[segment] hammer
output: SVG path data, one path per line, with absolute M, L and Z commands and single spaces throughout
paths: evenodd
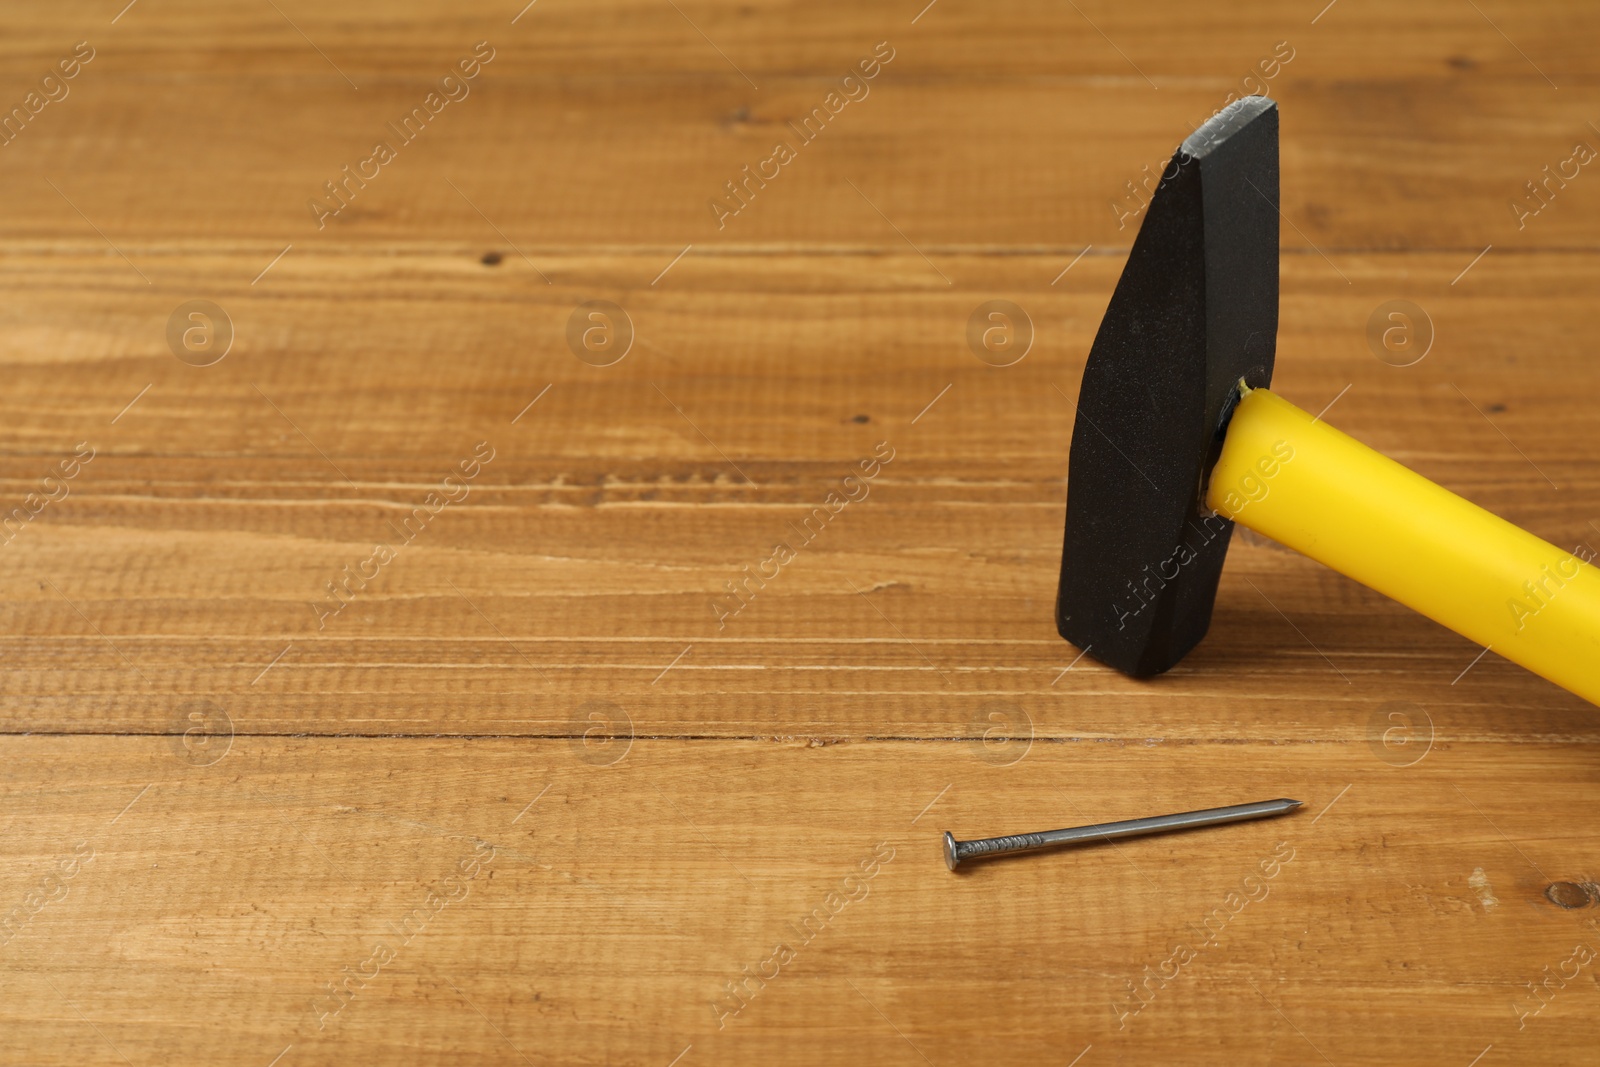
M 1235 102 L 1194 131 L 1176 151 L 1157 186 L 1086 362 L 1071 445 L 1064 545 L 1056 612 L 1059 634 L 1096 659 L 1135 678 L 1158 675 L 1177 664 L 1206 634 L 1234 522 L 1324 563 L 1588 700 L 1600 705 L 1600 574 L 1586 545 L 1565 552 L 1388 459 L 1268 391 L 1274 364 L 1278 309 L 1278 110 L 1272 99 L 1254 95 Z

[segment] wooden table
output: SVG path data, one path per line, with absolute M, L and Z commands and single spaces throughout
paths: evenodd
M 1600 1037 L 1600 731 L 1595 708 L 1311 562 L 1247 534 L 1235 539 L 1208 640 L 1169 676 L 1136 683 L 1081 658 L 1052 629 L 1068 444 L 1081 365 L 1137 227 L 1145 173 L 1232 94 L 1267 88 L 1283 108 L 1281 393 L 1442 483 L 1560 545 L 1600 544 L 1595 293 L 1600 281 L 1600 176 L 1572 158 L 1600 141 L 1594 5 L 1455 1 L 1163 4 L 645 0 L 313 3 L 297 0 L 59 0 L 0 12 L 5 128 L 0 480 L 7 523 L 0 547 L 0 1064 L 723 1063 L 1592 1064 Z M 937 842 L 1282 796 L 1307 803 L 1291 818 L 946 872 Z M 1011 350 L 968 345 L 974 311 L 993 299 L 1020 306 Z M 1412 349 L 1375 346 L 1368 318 L 1390 300 L 1414 303 Z

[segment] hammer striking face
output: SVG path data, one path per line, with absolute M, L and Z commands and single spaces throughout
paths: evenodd
M 1195 131 L 1175 153 L 1162 176 L 1089 355 L 1080 392 L 1070 460 L 1068 509 L 1057 615 L 1059 633 L 1109 666 L 1139 677 L 1160 674 L 1176 664 L 1206 633 L 1233 523 L 1203 508 L 1206 474 L 1218 455 L 1239 380 L 1264 388 L 1271 380 L 1278 313 L 1278 113 L 1271 99 L 1248 97 L 1229 106 Z

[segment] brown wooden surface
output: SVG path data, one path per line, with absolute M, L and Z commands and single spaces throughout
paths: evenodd
M 1581 141 L 1600 148 L 1600 14 L 1580 3 L 1198 4 L 593 2 L 339 3 L 76 0 L 0 11 L 0 103 L 9 109 L 82 39 L 96 56 L 0 153 L 0 510 L 10 514 L 84 441 L 95 457 L 0 548 L 0 1064 L 707 1063 L 1586 1063 L 1600 1044 L 1599 720 L 1592 707 L 1309 561 L 1247 534 L 1234 541 L 1208 640 L 1167 677 L 1135 683 L 1078 656 L 1052 629 L 1068 447 L 1081 365 L 1135 231 L 1111 205 L 1284 40 L 1295 53 L 1268 85 L 1283 107 L 1283 295 L 1277 390 L 1445 485 L 1561 545 L 1600 544 L 1600 430 L 1594 308 L 1600 284 L 1600 177 L 1587 165 L 1520 231 L 1507 203 Z M 1307 802 L 1289 819 L 945 872 L 937 832 L 982 836 L 1278 796 Z M 720 231 L 707 203 L 882 40 L 896 53 L 856 101 Z M 305 205 L 483 39 L 496 57 L 324 230 Z M 709 604 L 886 440 L 894 461 L 723 630 Z M 317 628 L 322 585 L 369 554 L 481 440 L 495 458 L 344 611 Z M 966 346 L 968 316 L 992 298 L 1022 305 L 1037 337 L 1016 366 L 989 367 Z M 601 369 L 568 350 L 567 319 L 584 300 L 616 301 L 637 331 L 626 359 Z M 1437 329 L 1426 359 L 1397 369 L 1368 347 L 1368 315 L 1392 298 L 1417 302 Z M 197 368 L 168 350 L 168 316 L 196 298 L 221 305 L 236 331 L 226 358 Z M 737 1014 L 725 988 L 783 944 L 795 952 Z M 792 927 L 838 891 L 855 894 L 808 943 Z M 373 952 L 399 925 L 413 934 L 371 975 Z M 324 987 L 367 972 L 336 1016 Z

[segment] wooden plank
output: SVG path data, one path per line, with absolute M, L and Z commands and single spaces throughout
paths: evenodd
M 236 738 L 217 763 L 193 766 L 159 738 L 5 738 L 0 814 L 6 828 L 0 901 L 25 913 L 4 947 L 3 1062 L 82 1063 L 159 1060 L 254 1063 L 338 1063 L 466 1057 L 482 1062 L 667 1063 L 692 1044 L 689 1063 L 863 1059 L 889 1063 L 1068 1061 L 1092 1044 L 1083 1062 L 1234 1062 L 1263 1053 L 1295 1063 L 1467 1062 L 1493 1043 L 1496 1057 L 1580 1062 L 1600 1036 L 1592 963 L 1540 1003 L 1524 987 L 1600 939 L 1595 906 L 1565 911 L 1544 895 L 1550 883 L 1593 880 L 1589 826 L 1564 815 L 1600 802 L 1592 745 L 1485 745 L 1442 738 L 1410 768 L 1388 764 L 1364 744 L 1037 743 L 1009 765 L 962 744 L 890 743 L 828 745 L 637 740 L 615 763 L 586 762 L 567 742 Z M 945 871 L 938 831 L 981 835 L 1283 794 L 1307 803 L 1285 819 Z M 750 967 L 769 979 L 748 984 L 743 1007 L 726 992 Z M 49 873 L 76 852 L 89 858 L 56 886 Z M 47 883 L 56 899 L 30 913 L 28 893 Z M 354 973 L 344 998 L 324 992 Z M 1164 966 L 1179 945 L 1194 958 Z
M 895 237 L 845 182 L 853 181 L 910 237 L 924 247 L 1030 245 L 1061 249 L 1129 243 L 1145 166 L 1157 172 L 1181 136 L 1240 91 L 1259 62 L 1278 72 L 1264 83 L 1283 103 L 1285 245 L 1297 248 L 1457 248 L 1469 257 L 1486 246 L 1594 249 L 1600 242 L 1595 182 L 1582 176 L 1549 186 L 1550 206 L 1520 224 L 1507 205 L 1584 143 L 1600 148 L 1583 95 L 1598 75 L 1579 27 L 1595 16 L 1576 2 L 1493 14 L 1442 0 L 1397 10 L 1346 0 L 1313 26 L 1303 13 L 1259 2 L 1226 14 L 1031 3 L 978 12 L 943 2 L 912 26 L 908 14 L 844 5 L 691 5 L 694 22 L 758 82 L 755 90 L 672 7 L 652 2 L 568 6 L 546 0 L 512 27 L 501 3 L 285 9 L 316 49 L 270 6 L 231 8 L 196 2 L 135 11 L 99 34 L 90 15 L 16 27 L 17 96 L 86 33 L 98 51 L 61 103 L 49 105 L 5 151 L 15 184 L 3 231 L 8 240 L 94 234 L 43 180 L 48 177 L 151 276 L 202 287 L 210 278 L 163 259 L 175 241 L 211 240 L 256 247 L 250 277 L 285 245 L 492 239 L 484 214 L 529 253 L 645 244 L 675 252 L 685 245 L 890 243 Z M 497 50 L 470 90 L 407 145 L 389 131 L 479 39 Z M 809 146 L 790 131 L 877 42 L 888 41 L 896 56 Z M 792 140 L 799 157 L 720 230 L 707 204 L 745 167 L 770 156 L 776 139 Z M 322 230 L 305 205 L 383 139 L 398 155 Z M 1372 48 L 1372 40 L 1406 41 L 1406 48 Z
M 1055 287 L 1056 257 L 966 257 L 946 262 L 962 278 L 987 271 L 997 284 L 948 290 L 917 256 L 715 256 L 678 263 L 670 291 L 602 289 L 630 306 L 639 342 L 619 364 L 593 368 L 567 350 L 564 325 L 580 295 L 511 279 L 458 253 L 282 262 L 268 296 L 241 283 L 219 298 L 235 310 L 238 351 L 204 369 L 171 358 L 148 295 L 84 292 L 79 264 L 10 277 L 29 292 L 12 313 L 60 336 L 98 312 L 95 334 L 46 353 L 15 340 L 4 490 L 14 506 L 81 440 L 98 450 L 62 499 L 18 530 L 4 549 L 14 566 L 0 587 L 16 625 L 0 642 L 12 667 L 2 682 L 26 729 L 167 730 L 177 694 L 208 694 L 257 731 L 559 733 L 592 698 L 622 704 L 647 733 L 952 736 L 972 725 L 975 699 L 1009 701 L 1048 734 L 1142 736 L 1152 720 L 1211 738 L 1254 724 L 1281 728 L 1285 701 L 1341 708 L 1342 722 L 1306 715 L 1306 736 L 1330 737 L 1392 698 L 1436 708 L 1479 736 L 1595 735 L 1589 707 L 1490 655 L 1457 685 L 1478 649 L 1309 562 L 1253 539 L 1234 548 L 1212 635 L 1194 658 L 1157 683 L 1134 683 L 1084 662 L 1052 632 L 1066 453 L 1080 363 L 1121 261 L 1090 255 Z M 1485 260 L 1452 288 L 1455 256 L 1348 256 L 1349 287 L 1317 255 L 1286 256 L 1280 391 L 1364 440 L 1557 543 L 1594 542 L 1600 445 L 1588 398 L 1600 385 L 1585 336 L 1568 326 L 1597 279 L 1593 256 Z M 1035 349 L 1011 368 L 985 365 L 966 347 L 966 318 L 997 292 L 1020 302 L 1035 323 Z M 1435 349 L 1411 368 L 1379 362 L 1366 338 L 1371 310 L 1403 292 L 1432 310 Z M 408 516 L 480 440 L 495 451 L 466 496 L 406 541 Z M 823 524 L 812 513 L 881 441 L 895 452 L 864 498 Z M 325 587 L 372 557 L 376 544 L 400 546 L 342 611 Z M 801 546 L 767 588 L 744 577 L 782 542 Z M 614 275 L 644 276 L 653 260 L 611 261 Z M 1173 717 L 1165 709 L 1176 694 L 1209 711 Z M 248 265 L 235 255 L 218 274 L 242 277 Z M 404 309 L 429 307 L 419 335 Z M 69 398 L 58 381 L 87 382 Z

